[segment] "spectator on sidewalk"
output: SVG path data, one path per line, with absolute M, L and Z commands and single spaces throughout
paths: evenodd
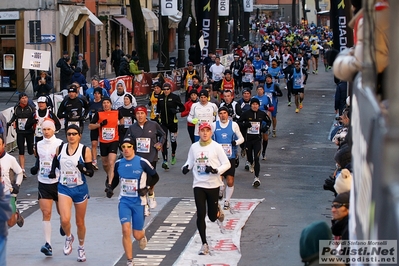
M 63 57 L 59 59 L 56 65 L 60 70 L 60 91 L 65 90 L 67 90 L 68 86 L 72 83 L 71 80 L 72 76 L 74 72 L 73 68 L 71 64 L 71 57 L 69 56 L 67 51 L 63 51 Z
M 83 74 L 81 73 L 82 69 L 80 67 L 76 67 L 74 71 L 74 73 L 71 79 L 71 82 L 74 83 L 78 83 L 82 89 L 84 96 L 86 93 L 87 87 L 87 83 L 85 78 Z
M 51 91 L 53 88 L 53 86 L 51 78 L 46 71 L 41 71 L 40 74 L 40 76 L 36 77 L 33 87 L 33 91 L 36 93 L 35 95 L 37 98 L 44 95 L 49 95 Z
M 75 63 L 74 65 L 75 69 L 78 67 L 80 67 L 82 75 L 85 77 L 86 80 L 87 76 L 86 75 L 89 69 L 87 62 L 84 58 L 83 60 L 83 55 L 81 52 L 78 56 L 78 58 Z
M 114 49 L 111 55 L 111 64 L 114 69 L 116 77 L 120 76 L 119 69 L 122 57 L 124 56 L 124 54 L 122 50 L 120 50 L 120 48 L 119 44 L 116 44 L 115 47 L 115 51 Z

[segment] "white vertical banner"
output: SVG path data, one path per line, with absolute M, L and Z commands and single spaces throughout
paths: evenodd
M 169 16 L 176 15 L 178 12 L 178 5 L 177 0 L 161 0 L 161 10 L 162 16 Z
M 243 0 L 244 12 L 253 12 L 253 0 Z
M 229 16 L 229 0 L 219 0 L 218 11 L 218 15 L 221 16 Z

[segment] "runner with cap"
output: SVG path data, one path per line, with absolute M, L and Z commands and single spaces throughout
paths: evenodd
M 136 141 L 135 146 L 135 154 L 149 161 L 154 169 L 156 169 L 158 158 L 158 152 L 162 149 L 163 145 L 166 140 L 166 134 L 162 128 L 159 124 L 153 121 L 147 119 L 147 108 L 144 106 L 138 106 L 135 110 L 136 119 L 137 121 L 127 129 L 125 136 L 132 138 Z M 157 204 L 155 197 L 154 188 L 155 187 L 151 186 L 148 192 L 148 203 L 145 209 L 145 214 L 147 217 L 150 213 L 149 208 L 156 208 Z
M 223 184 L 220 177 L 224 173 L 232 166 L 221 145 L 212 140 L 212 129 L 211 124 L 207 122 L 200 123 L 199 130 L 200 140 L 192 144 L 188 153 L 188 157 L 182 168 L 182 173 L 187 174 L 191 169 L 193 174 L 193 189 L 195 202 L 197 210 L 197 227 L 202 243 L 199 253 L 201 255 L 205 255 L 209 253 L 209 247 L 206 235 L 206 225 L 205 218 L 207 213 L 209 220 L 213 222 L 217 220 L 222 223 L 224 219 L 224 214 L 218 202 L 219 190 L 220 186 Z
M 158 118 L 156 112 L 156 108 L 158 101 L 159 97 L 163 94 L 161 87 L 162 87 L 160 82 L 156 82 L 152 84 L 153 90 L 149 98 L 148 106 L 150 107 L 150 118 L 151 120 L 156 122 L 159 123 L 159 116 Z
M 119 144 L 119 131 L 118 133 L 119 114 L 118 110 L 112 110 L 112 103 L 109 97 L 104 97 L 102 100 L 103 110 L 96 113 L 93 117 L 88 127 L 91 130 L 98 130 L 100 146 L 100 151 L 102 162 L 103 168 L 107 175 L 106 182 L 106 189 L 107 197 L 111 197 L 113 194 L 113 190 L 117 184 L 118 180 L 113 178 L 114 172 L 114 166 L 117 156 Z
M 59 118 L 65 118 L 65 123 L 64 127 L 66 128 L 73 124 L 81 128 L 82 132 L 83 132 L 84 121 L 89 111 L 87 100 L 77 96 L 79 95 L 79 90 L 78 85 L 73 84 L 68 87 L 68 97 L 64 98 L 60 105 L 58 109 L 57 116 Z
M 181 79 L 181 89 L 182 87 L 185 91 L 185 100 L 186 102 L 189 98 L 189 86 L 190 88 L 193 84 L 193 76 L 194 76 L 198 74 L 197 72 L 194 68 L 194 66 L 193 62 L 189 62 L 191 61 L 187 62 L 187 68 L 184 72 Z
M 177 135 L 178 135 L 178 120 L 176 114 L 185 110 L 185 108 L 181 101 L 179 96 L 171 92 L 171 85 L 168 83 L 164 83 L 162 87 L 163 95 L 158 99 L 157 108 L 156 108 L 160 118 L 160 124 L 162 128 L 166 134 L 166 138 L 162 148 L 163 162 L 162 166 L 165 170 L 169 170 L 168 161 L 168 151 L 167 138 L 169 133 L 170 137 L 171 147 L 172 151 L 171 152 L 172 159 L 171 160 L 171 165 L 176 164 Z
M 194 136 L 194 141 L 196 142 L 200 139 L 199 134 L 199 126 L 200 124 L 205 122 L 209 123 L 213 123 L 216 119 L 216 116 L 218 108 L 215 103 L 210 103 L 208 100 L 209 95 L 208 91 L 204 90 L 200 90 L 202 91 L 199 94 L 199 102 L 193 104 L 191 107 L 189 114 L 187 118 L 187 121 L 195 125 Z
M 17 145 L 19 152 L 19 163 L 22 168 L 24 178 L 28 178 L 25 171 L 25 141 L 27 148 L 28 154 L 31 155 L 35 152 L 33 150 L 34 140 L 34 131 L 32 127 L 27 127 L 26 124 L 29 118 L 32 117 L 35 112 L 35 108 L 28 103 L 29 99 L 26 93 L 19 93 L 19 103 L 14 107 L 14 111 L 11 120 L 7 124 L 7 128 L 13 123 L 17 134 Z
M 223 176 L 226 180 L 227 186 L 225 195 L 224 208 L 226 210 L 230 208 L 230 200 L 232 196 L 234 189 L 234 178 L 236 165 L 237 149 L 237 145 L 243 144 L 244 139 L 240 131 L 239 127 L 237 123 L 232 121 L 229 116 L 229 108 L 226 106 L 221 106 L 218 111 L 219 119 L 212 124 L 213 132 L 213 140 L 220 144 L 223 148 L 226 155 L 229 159 L 231 165 L 229 169 L 221 175 L 222 180 L 223 184 L 220 188 L 219 195 L 219 199 L 223 199 L 224 190 L 225 186 L 224 185 Z
M 36 171 L 37 175 L 38 181 L 38 195 L 39 205 L 42 212 L 42 220 L 44 236 L 46 243 L 42 246 L 40 251 L 47 256 L 52 256 L 51 235 L 51 218 L 53 201 L 56 201 L 57 212 L 59 212 L 58 205 L 58 181 L 59 173 L 58 171 L 55 178 L 50 180 L 49 175 L 51 168 L 57 149 L 63 142 L 61 139 L 56 138 L 55 134 L 56 128 L 54 121 L 47 117 L 41 124 L 42 139 L 36 143 L 37 147 L 36 150 L 38 163 L 39 167 Z M 61 234 L 65 234 L 62 230 Z
M 255 176 L 252 185 L 254 188 L 259 187 L 261 182 L 259 178 L 260 168 L 259 158 L 261 146 L 262 134 L 267 132 L 270 127 L 271 123 L 271 119 L 265 112 L 260 110 L 260 102 L 258 98 L 251 98 L 251 109 L 243 113 L 237 123 L 243 127 L 247 128 L 246 149 L 247 158 L 250 164 L 250 172 L 254 172 Z
M 147 244 L 147 239 L 145 235 L 144 224 L 144 205 L 146 205 L 146 195 L 149 187 L 153 186 L 158 182 L 159 177 L 156 171 L 152 166 L 149 161 L 135 154 L 135 149 L 136 141 L 132 138 L 128 137 L 123 139 L 121 147 L 122 147 L 123 158 L 119 160 L 115 163 L 114 178 L 118 179 L 121 185 L 118 208 L 120 222 L 122 226 L 122 242 L 127 259 L 127 266 L 133 266 L 133 249 L 131 235 L 139 242 L 139 247 L 144 250 Z M 145 122 L 157 125 L 159 125 L 154 122 L 149 121 Z
M 57 177 L 56 172 L 57 167 L 60 172 L 60 176 L 58 186 L 58 201 L 59 211 L 61 218 L 61 224 L 66 236 L 64 247 L 63 249 L 64 255 L 70 255 L 72 251 L 72 245 L 74 237 L 71 231 L 71 209 L 73 204 L 75 208 L 75 218 L 79 245 L 77 250 L 78 254 L 77 260 L 80 262 L 86 261 L 86 258 L 84 245 L 86 232 L 85 218 L 88 200 L 90 196 L 86 179 L 86 175 L 92 177 L 94 173 L 91 160 L 92 160 L 91 149 L 80 143 L 81 139 L 81 130 L 77 125 L 73 124 L 65 129 L 67 142 L 57 148 L 52 164 L 50 173 L 48 174 L 48 178 L 53 179 Z

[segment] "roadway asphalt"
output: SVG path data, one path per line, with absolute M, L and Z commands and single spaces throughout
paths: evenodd
M 283 89 L 284 96 L 279 100 L 278 113 L 277 137 L 269 139 L 266 161 L 261 161 L 261 185 L 257 190 L 251 186 L 253 175 L 244 170 L 245 159 L 240 158 L 240 165 L 236 170 L 234 199 L 264 199 L 251 213 L 243 228 L 240 242 L 241 246 L 241 259 L 237 265 L 247 266 L 258 265 L 302 265 L 299 253 L 299 239 L 301 231 L 308 224 L 316 220 L 323 220 L 329 223 L 330 217 L 330 202 L 333 198 L 332 193 L 324 191 L 322 187 L 325 178 L 333 172 L 335 164 L 333 158 L 336 148 L 327 138 L 331 125 L 334 120 L 334 97 L 335 89 L 332 72 L 321 71 L 318 75 L 309 74 L 305 95 L 304 108 L 296 115 L 294 106 L 287 107 L 286 90 Z M 26 224 L 22 229 L 12 228 L 9 235 L 8 258 L 10 265 L 27 259 L 29 265 L 70 265 L 62 258 L 53 261 L 45 260 L 39 251 L 42 240 L 40 214 L 36 203 L 37 195 L 37 178 L 30 176 L 23 182 L 19 198 L 20 207 L 25 209 Z M 158 167 L 161 178 L 155 191 L 160 205 L 146 221 L 152 231 L 157 230 L 155 219 L 165 219 L 179 202 L 193 198 L 191 175 L 182 176 L 180 169 L 184 162 L 190 145 L 185 119 L 180 117 L 177 156 L 177 163 L 168 171 L 164 171 L 158 162 Z M 88 213 L 88 227 L 96 229 L 91 231 L 90 241 L 105 247 L 123 254 L 120 242 L 120 230 L 116 216 L 116 205 L 110 206 L 104 194 L 105 172 L 100 168 L 89 181 L 91 200 Z M 190 242 L 190 237 L 195 231 L 195 220 L 191 219 L 188 226 L 189 232 L 171 251 L 176 259 Z M 103 260 L 110 256 L 109 252 L 101 253 L 88 265 L 124 265 L 125 259 L 117 260 L 115 255 L 111 260 Z M 17 96 L 11 97 L 11 92 L 2 92 L 0 103 L 3 108 L 7 108 L 15 103 Z M 27 249 L 33 249 L 37 256 L 29 257 L 17 256 L 19 244 L 28 255 Z M 173 257 L 166 261 L 146 265 L 173 265 Z M 83 134 L 82 143 L 89 145 L 89 134 Z M 28 156 L 27 165 L 33 165 L 33 156 Z M 11 105 L 2 105 L 10 98 L 15 102 Z M 104 244 L 103 240 L 113 236 L 112 242 Z M 56 220 L 53 224 L 53 232 L 57 232 Z M 23 245 L 12 240 L 14 238 L 23 241 Z M 61 130 L 59 137 L 64 139 L 64 134 Z M 40 242 L 33 236 L 40 235 Z M 53 233 L 53 238 L 58 238 L 57 233 Z M 195 265 L 204 265 L 198 260 Z M 139 102 L 145 103 L 145 99 L 139 99 Z M 15 150 L 11 155 L 18 156 Z M 110 229 L 112 223 L 117 226 Z M 36 230 L 32 235 L 29 230 Z M 63 240 L 56 239 L 57 243 Z M 110 200 L 116 204 L 114 199 Z

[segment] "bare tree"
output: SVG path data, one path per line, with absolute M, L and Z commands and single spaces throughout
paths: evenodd
M 137 52 L 138 56 L 140 60 L 140 64 L 143 66 L 145 71 L 148 72 L 150 71 L 148 55 L 147 43 L 147 39 L 145 29 L 145 22 L 140 3 L 140 0 L 130 0 L 130 8 L 133 22 L 134 34 L 134 38 L 135 48 Z

